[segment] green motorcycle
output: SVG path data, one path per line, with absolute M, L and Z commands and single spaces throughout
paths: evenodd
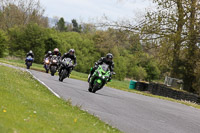
M 110 76 L 112 75 L 110 74 L 114 74 L 116 73 L 111 73 L 109 69 L 109 65 L 105 64 L 101 64 L 103 65 L 99 65 L 97 69 L 95 71 L 91 77 L 89 81 L 89 87 L 88 91 L 91 92 L 95 93 L 96 91 L 101 89 L 108 81 Z

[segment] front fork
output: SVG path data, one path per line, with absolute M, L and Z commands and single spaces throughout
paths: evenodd
M 89 82 L 89 88 L 93 88 L 94 87 L 94 82 L 97 77 L 97 76 L 92 76 L 91 78 L 93 79 L 90 80 L 91 82 Z M 98 88 L 101 89 L 105 85 L 106 82 L 100 79 L 97 79 L 97 83 L 101 84 L 101 86 Z M 99 82 L 98 80 L 100 80 Z M 100 81 L 102 81 L 100 82 Z

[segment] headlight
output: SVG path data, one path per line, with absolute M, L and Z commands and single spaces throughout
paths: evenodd
M 99 74 L 99 77 L 103 76 L 101 75 L 103 74 Z
M 44 62 L 48 64 L 49 62 L 49 60 L 47 60 Z
M 56 63 L 58 61 L 54 60 L 53 59 L 53 63 Z
M 105 76 L 103 76 L 103 79 L 105 79 Z

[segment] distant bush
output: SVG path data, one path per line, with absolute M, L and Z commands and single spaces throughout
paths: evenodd
M 4 55 L 4 53 L 7 47 L 6 38 L 7 38 L 5 34 L 1 29 L 0 31 L 0 57 L 3 57 Z

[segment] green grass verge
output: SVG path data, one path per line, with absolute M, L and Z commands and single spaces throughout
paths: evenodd
M 171 98 L 159 96 L 151 94 L 147 92 L 143 92 L 135 90 L 129 89 L 128 90 L 129 86 L 129 81 L 125 80 L 125 81 L 112 80 L 112 82 L 109 82 L 106 86 L 130 92 L 143 95 L 157 98 L 171 101 L 183 104 L 194 107 L 200 109 L 200 105 L 196 104 L 191 102 L 185 101 L 176 100 Z M 72 73 L 70 77 L 71 78 L 77 79 L 80 80 L 87 81 L 88 74 L 78 72 L 74 71 L 72 71 Z M 10 64 L 17 66 L 25 67 L 24 62 L 25 61 L 17 60 L 9 60 L 1 58 L 0 57 L 0 62 L 2 62 Z M 44 67 L 43 69 L 42 65 L 36 64 L 34 63 L 32 68 L 36 69 L 37 70 L 41 70 L 39 71 L 43 70 L 44 72 Z
M 56 97 L 46 88 L 42 85 L 26 72 L 22 72 L 22 71 L 0 65 L 0 133 L 39 133 L 43 132 L 48 133 L 67 133 L 71 132 L 76 133 L 103 133 L 120 132 L 119 130 L 115 129 L 101 121 L 96 117 L 84 111 L 80 110 L 80 108 L 75 106 L 75 107 L 71 105 L 70 101 L 65 101 Z

